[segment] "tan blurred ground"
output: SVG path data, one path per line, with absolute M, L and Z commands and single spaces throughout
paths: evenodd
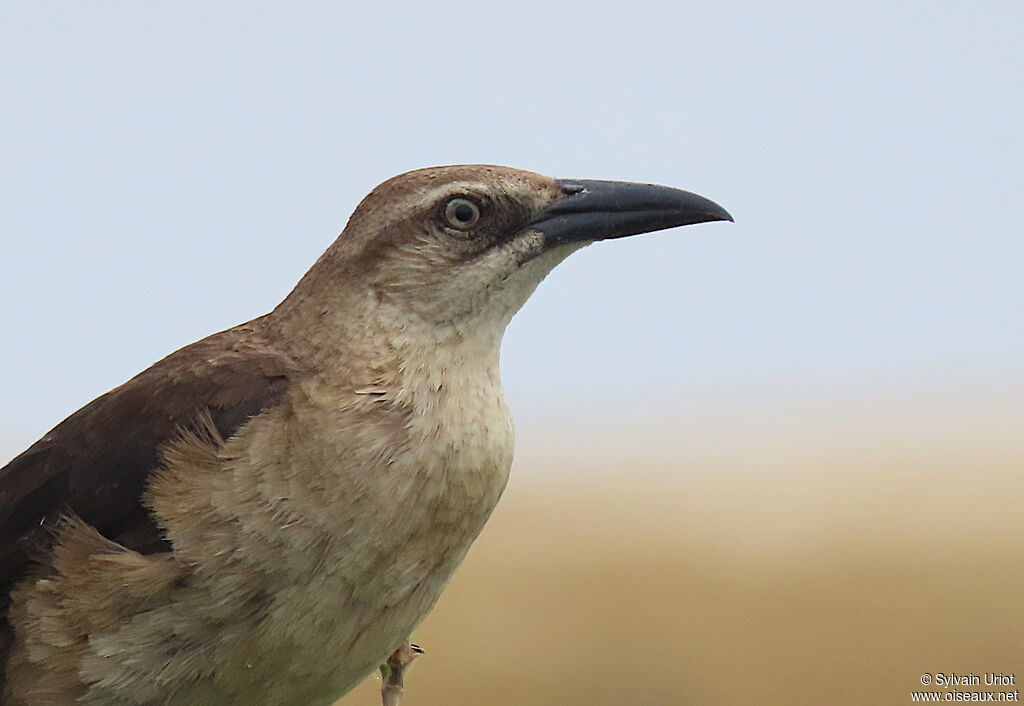
M 703 424 L 662 418 L 656 425 L 632 425 L 625 436 L 608 426 L 586 434 L 576 429 L 521 458 L 502 504 L 436 608 L 413 637 L 429 651 L 412 669 L 403 706 L 448 704 L 535 705 L 598 704 L 908 704 L 923 672 L 1005 672 L 1024 680 L 1024 448 L 1021 406 L 1004 394 L 1000 403 L 982 396 L 848 401 L 842 410 L 810 406 Z M 341 703 L 377 705 L 377 684 L 371 679 Z

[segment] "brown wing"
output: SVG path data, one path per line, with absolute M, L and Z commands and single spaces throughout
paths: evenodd
M 62 512 L 72 511 L 111 539 L 144 553 L 167 549 L 156 526 L 141 500 L 150 474 L 158 465 L 161 446 L 195 421 L 201 410 L 207 409 L 224 439 L 233 435 L 245 422 L 280 401 L 295 370 L 285 355 L 277 351 L 260 335 L 259 320 L 202 340 L 176 352 L 124 384 L 81 408 L 0 471 L 0 621 L 6 611 L 6 597 L 11 587 L 27 570 L 30 556 L 49 540 L 49 528 Z

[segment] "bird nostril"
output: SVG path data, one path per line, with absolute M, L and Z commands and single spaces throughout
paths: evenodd
M 583 192 L 586 188 L 584 184 L 562 181 L 559 185 L 566 196 L 573 195 Z

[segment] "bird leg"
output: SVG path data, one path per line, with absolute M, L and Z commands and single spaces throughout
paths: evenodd
M 406 643 L 397 649 L 380 668 L 382 679 L 382 687 L 381 691 L 383 706 L 398 706 L 403 692 L 403 671 L 417 656 L 426 653 L 421 647 L 413 643 Z

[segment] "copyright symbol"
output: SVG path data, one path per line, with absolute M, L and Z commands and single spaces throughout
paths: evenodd
M 928 673 L 923 673 L 920 678 L 921 685 L 929 685 L 932 681 L 932 675 Z

